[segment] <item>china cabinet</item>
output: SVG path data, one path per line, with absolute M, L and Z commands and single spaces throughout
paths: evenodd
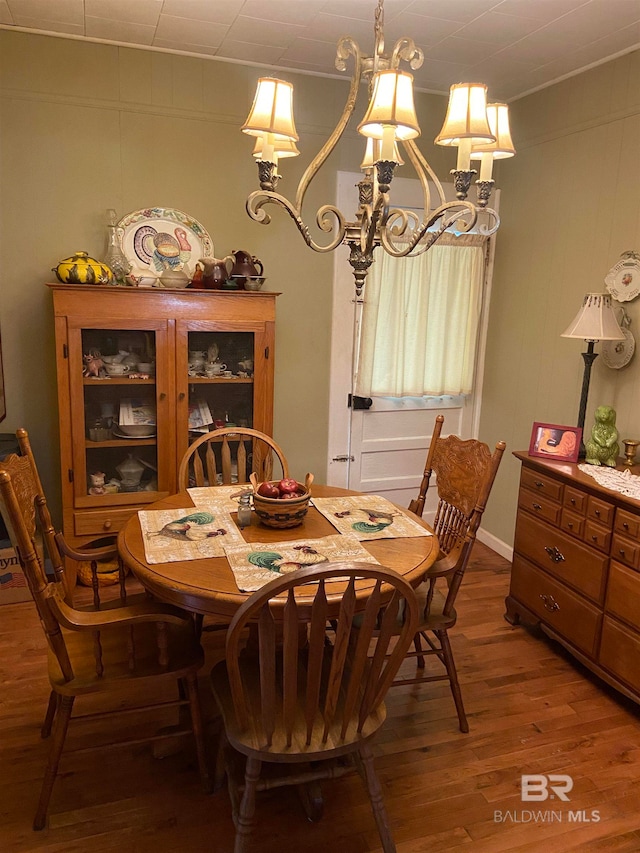
M 539 625 L 545 633 L 559 642 L 586 666 L 608 683 L 636 702 L 640 702 L 640 671 L 637 664 L 640 654 L 640 501 L 603 487 L 575 464 L 553 462 L 518 452 L 516 456 L 522 464 L 510 592 L 506 602 L 506 619 L 514 624 Z
M 226 425 L 249 426 L 271 435 L 273 421 L 274 342 L 276 293 L 179 290 L 50 284 L 54 308 L 60 435 L 64 534 L 73 546 L 117 532 L 136 509 L 176 491 L 178 463 L 191 442 L 209 428 Z

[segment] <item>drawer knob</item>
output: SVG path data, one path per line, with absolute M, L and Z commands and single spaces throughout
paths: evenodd
M 103 529 L 107 530 L 111 529 L 112 525 L 112 521 L 110 520 L 105 520 L 103 524 Z
M 540 598 L 543 602 L 545 609 L 551 612 L 557 611 L 560 609 L 558 604 L 552 595 L 540 594 Z
M 629 528 L 629 524 L 627 522 L 623 522 L 623 529 L 628 530 Z
M 534 485 L 539 489 L 544 487 L 544 483 L 541 481 L 535 481 Z
M 592 535 L 592 541 L 597 542 L 598 540 L 598 539 L 597 535 Z
M 534 510 L 538 511 L 542 509 L 542 507 L 541 505 L 537 503 L 533 503 L 532 507 L 533 507 Z
M 620 550 L 619 548 L 619 553 L 623 558 L 627 555 L 625 555 L 625 550 L 621 548 Z
M 576 502 L 575 498 L 571 498 L 570 501 L 570 502 L 574 507 L 576 503 Z
M 568 522 L 567 526 L 568 526 L 569 529 L 573 529 L 573 522 Z
M 601 513 L 602 512 L 598 509 L 596 509 L 595 508 L 594 513 L 596 517 L 600 517 Z
M 558 548 L 554 546 L 553 547 L 545 546 L 544 549 L 554 563 L 566 561 L 564 555 L 560 552 Z

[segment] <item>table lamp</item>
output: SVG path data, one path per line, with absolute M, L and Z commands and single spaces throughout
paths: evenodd
M 624 335 L 618 323 L 612 306 L 611 297 L 608 293 L 587 293 L 584 297 L 580 310 L 561 336 L 569 338 L 584 339 L 588 345 L 587 350 L 582 355 L 584 362 L 584 372 L 577 425 L 584 433 L 584 425 L 592 365 L 598 354 L 594 350 L 594 344 L 599 341 L 606 340 L 624 340 Z M 581 438 L 579 457 L 584 459 L 585 453 L 584 442 Z

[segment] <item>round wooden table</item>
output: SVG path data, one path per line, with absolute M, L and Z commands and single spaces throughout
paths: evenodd
M 118 536 L 118 551 L 123 561 L 146 589 L 160 600 L 177 605 L 191 612 L 231 619 L 238 608 L 250 595 L 239 590 L 230 567 L 225 557 L 151 564 L 147 563 L 139 520 L 136 513 L 128 521 Z M 433 535 L 424 537 L 383 539 L 365 541 L 361 544 L 383 565 L 395 570 L 414 586 L 418 584 L 427 570 L 435 561 L 438 555 L 438 541 Z M 318 510 L 311 505 L 302 525 L 287 529 L 276 529 L 264 527 L 253 512 L 251 525 L 240 531 L 246 542 L 278 542 L 335 535 L 337 531 Z M 147 506 L 148 510 L 183 508 L 194 504 L 188 493 L 184 492 L 163 499 Z M 313 484 L 312 497 L 336 497 L 360 494 L 344 489 Z M 337 581 L 333 587 L 327 586 L 328 597 L 334 594 L 339 598 L 342 587 Z M 364 583 L 357 590 L 365 599 L 370 586 Z M 411 516 L 429 531 L 429 526 L 416 516 Z

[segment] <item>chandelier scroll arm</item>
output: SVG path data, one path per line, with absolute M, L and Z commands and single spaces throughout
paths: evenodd
M 417 70 L 423 65 L 424 59 L 424 52 L 416 46 L 415 42 L 410 37 L 403 37 L 398 40 L 394 46 L 390 61 L 390 67 L 396 69 L 399 67 L 399 63 L 401 59 L 407 62 L 412 70 Z
M 321 149 L 308 166 L 298 184 L 295 201 L 295 208 L 301 210 L 305 194 L 310 183 L 333 150 L 340 139 L 347 125 L 355 107 L 362 74 L 362 56 L 358 44 L 349 37 L 342 37 L 338 43 L 336 61 L 336 67 L 340 70 L 344 70 L 346 58 L 350 55 L 354 55 L 355 65 L 348 95 L 342 114 L 333 131 Z
M 403 257 L 411 254 L 415 257 L 427 251 L 454 223 L 459 221 L 464 224 L 464 231 L 470 230 L 476 224 L 478 212 L 475 206 L 470 202 L 455 200 L 441 205 L 413 231 L 410 239 L 404 246 L 399 247 L 393 243 L 393 237 L 398 235 L 393 232 L 393 214 L 407 214 L 403 211 L 391 211 L 387 225 L 380 233 L 380 242 L 386 252 L 395 257 Z M 441 221 L 436 231 L 428 234 L 428 229 L 439 220 Z M 426 236 L 425 242 L 418 250 L 414 251 L 420 242 Z
M 318 245 L 312 238 L 308 227 L 305 223 L 299 210 L 294 207 L 288 199 L 273 191 L 258 190 L 249 195 L 246 202 L 246 210 L 251 219 L 263 225 L 268 225 L 271 220 L 269 213 L 263 209 L 266 204 L 274 203 L 284 208 L 294 222 L 305 243 L 316 252 L 323 253 L 332 251 L 343 242 L 346 229 L 346 225 L 343 214 L 335 207 L 331 205 L 325 205 L 319 209 L 317 216 L 317 224 L 323 231 L 328 232 L 332 231 L 334 227 L 328 218 L 328 214 L 334 215 L 337 222 L 336 235 L 330 243 L 325 246 Z

